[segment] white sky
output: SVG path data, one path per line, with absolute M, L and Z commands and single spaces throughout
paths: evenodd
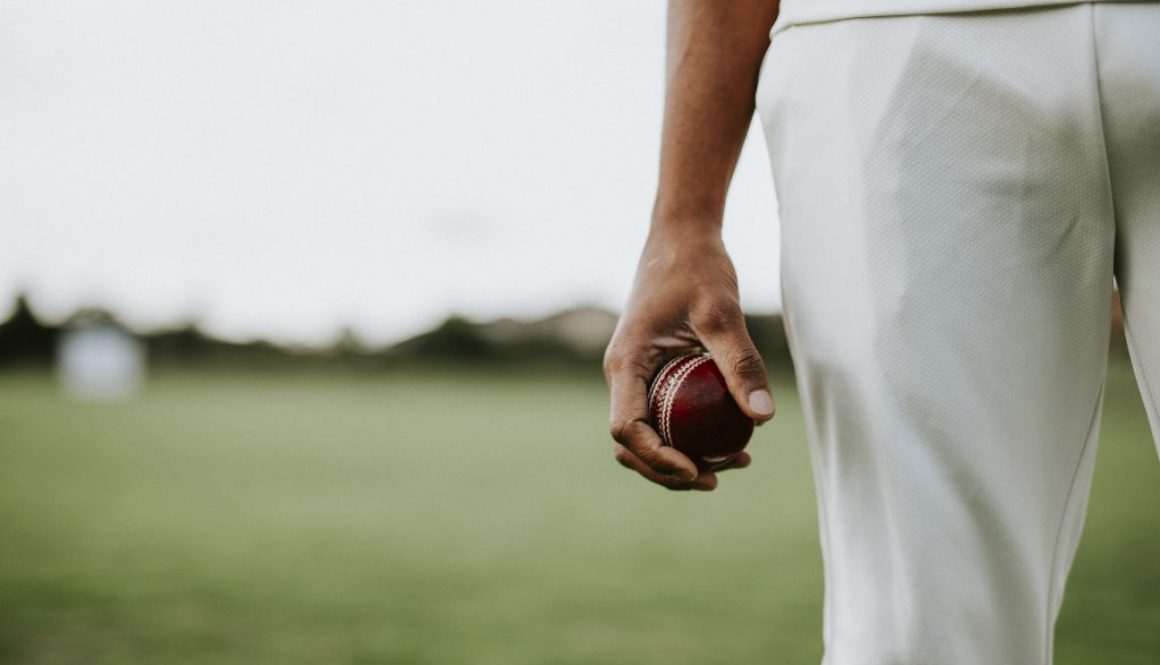
M 428 0 L 415 2 L 175 0 L 45 2 L 0 0 L 0 312 L 17 289 L 29 290 L 39 311 L 58 318 L 83 305 L 105 305 L 136 326 L 151 327 L 193 318 L 218 335 L 303 342 L 324 341 L 346 324 L 374 343 L 394 340 L 428 327 L 453 311 L 479 318 L 538 315 L 583 302 L 619 308 L 627 294 L 652 204 L 661 121 L 664 9 L 663 1 Z M 760 132 L 755 126 L 738 171 L 727 215 L 726 241 L 736 260 L 746 306 L 757 311 L 779 309 L 776 209 Z

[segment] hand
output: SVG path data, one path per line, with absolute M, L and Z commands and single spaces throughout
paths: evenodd
M 664 445 L 658 433 L 649 424 L 647 396 L 650 381 L 663 363 L 676 352 L 701 347 L 706 348 L 720 368 L 740 409 L 760 424 L 772 418 L 775 409 L 763 363 L 748 334 L 740 306 L 736 274 L 718 234 L 689 228 L 658 230 L 655 226 L 642 254 L 633 290 L 604 358 L 604 370 L 611 394 L 610 428 L 617 462 L 655 483 L 674 490 L 713 490 L 718 483 L 714 472 L 699 472 L 692 460 L 675 449 Z M 750 464 L 750 456 L 743 451 L 727 468 L 742 468 Z

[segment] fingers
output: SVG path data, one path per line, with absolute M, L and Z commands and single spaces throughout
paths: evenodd
M 617 462 L 626 468 L 635 471 L 643 477 L 655 483 L 675 491 L 693 490 L 702 491 L 713 491 L 718 485 L 717 473 L 725 470 L 747 468 L 751 463 L 751 458 L 749 454 L 743 451 L 728 462 L 710 471 L 702 471 L 694 481 L 686 481 L 657 473 L 637 458 L 630 450 L 619 444 L 614 444 L 614 456 Z
M 692 322 L 695 332 L 724 375 L 730 392 L 741 410 L 760 424 L 772 418 L 776 410 L 762 359 L 748 334 L 740 308 L 734 303 L 727 303 Z
M 672 490 L 682 491 L 688 490 L 711 491 L 717 487 L 718 481 L 714 472 L 703 472 L 692 480 L 680 478 L 658 472 L 645 463 L 630 450 L 617 442 L 615 446 L 615 459 L 624 467 L 635 471 L 652 482 Z
M 614 359 L 609 361 L 607 370 L 611 396 L 610 432 L 614 440 L 632 454 L 633 459 L 642 464 L 656 477 L 664 477 L 672 482 L 689 483 L 697 478 L 697 468 L 690 459 L 675 449 L 664 445 L 660 437 L 649 424 L 647 396 L 651 370 L 634 363 L 619 363 Z

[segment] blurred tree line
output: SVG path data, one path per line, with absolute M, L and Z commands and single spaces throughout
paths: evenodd
M 616 324 L 616 314 L 597 307 L 581 307 L 565 310 L 541 319 L 526 321 L 507 318 L 480 323 L 454 314 L 429 331 L 387 347 L 371 348 L 361 342 L 351 330 L 344 331 L 335 343 L 325 348 L 280 346 L 267 341 L 238 343 L 214 338 L 191 324 L 169 329 L 134 335 L 144 344 L 151 367 L 237 367 L 256 369 L 289 367 L 412 368 L 441 368 L 526 369 L 531 368 L 599 370 L 603 352 Z M 125 328 L 109 313 L 98 310 L 82 310 L 62 324 L 47 323 L 37 316 L 25 296 L 20 296 L 9 319 L 0 324 L 0 367 L 50 367 L 54 361 L 58 338 L 64 329 L 94 321 Z M 770 367 L 792 370 L 781 315 L 747 315 L 746 320 L 751 335 Z

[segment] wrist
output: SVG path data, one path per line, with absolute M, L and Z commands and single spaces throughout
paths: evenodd
M 675 239 L 684 241 L 707 240 L 719 241 L 721 237 L 723 222 L 721 214 L 714 211 L 680 212 L 669 210 L 664 210 L 659 207 L 654 210 L 650 225 L 650 235 L 665 238 L 671 237 Z
M 670 265 L 674 266 L 687 265 L 691 259 L 699 260 L 706 257 L 719 255 L 724 252 L 720 222 L 711 219 L 685 217 L 654 220 L 646 241 L 644 256 L 657 265 Z

